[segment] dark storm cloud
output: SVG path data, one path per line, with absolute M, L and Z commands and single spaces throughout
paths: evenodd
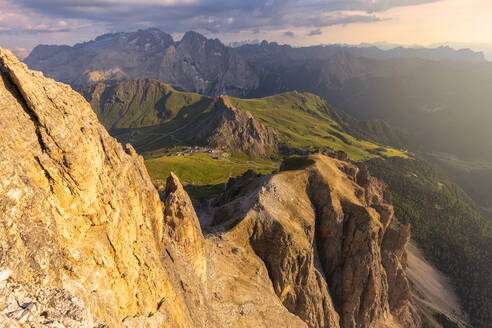
M 295 37 L 295 33 L 291 31 L 287 31 L 283 33 L 285 35 L 283 36 L 291 37 L 291 38 Z
M 17 4 L 25 7 L 55 19 L 69 19 L 86 20 L 104 24 L 110 29 L 119 30 L 128 30 L 148 26 L 157 26 L 168 32 L 183 32 L 191 29 L 208 31 L 214 33 L 235 32 L 248 30 L 253 31 L 261 27 L 262 30 L 276 30 L 290 28 L 305 28 L 318 29 L 322 27 L 362 22 L 369 22 L 380 21 L 376 13 L 400 6 L 416 5 L 440 0 L 278 0 L 145 0 L 16 0 Z
M 311 36 L 321 35 L 322 33 L 321 29 L 317 28 L 319 29 L 317 29 L 312 30 L 306 35 Z

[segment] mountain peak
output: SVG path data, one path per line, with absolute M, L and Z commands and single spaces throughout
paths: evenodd
M 254 156 L 265 156 L 275 151 L 278 146 L 279 140 L 277 133 L 273 128 L 267 127 L 259 122 L 247 111 L 235 107 L 228 96 L 222 95 L 215 98 L 215 104 L 211 112 L 196 129 L 196 131 L 202 131 L 196 136 L 197 140 L 206 140 L 207 146 L 232 152 L 244 152 Z
M 216 95 L 223 93 L 229 93 L 234 96 L 243 96 L 259 85 L 258 75 L 237 52 L 225 46 L 217 39 L 209 39 L 194 31 L 187 32 L 180 41 L 175 43 L 172 36 L 155 28 L 126 33 L 107 34 L 88 42 L 78 44 L 74 46 L 40 46 L 35 48 L 25 60 L 29 67 L 40 70 L 59 81 L 68 83 L 77 88 L 87 86 L 96 82 L 111 82 L 141 78 L 153 78 L 167 83 L 179 89 L 206 94 Z
M 173 40 L 171 35 L 157 28 L 150 28 L 146 29 L 138 30 L 137 32 L 129 33 L 127 34 L 133 34 L 137 35 L 141 37 L 153 37 L 157 39 L 165 40 L 170 43 L 171 42 L 168 41 Z
M 199 33 L 194 31 L 187 31 L 184 35 L 181 41 L 181 42 L 200 41 L 207 41 L 208 39 L 206 37 Z

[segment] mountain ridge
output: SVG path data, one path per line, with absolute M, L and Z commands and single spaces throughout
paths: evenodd
M 243 152 L 241 146 L 224 145 L 224 142 L 235 140 L 244 131 L 248 131 L 247 125 L 250 120 L 253 128 L 247 136 L 242 137 L 245 143 L 259 150 L 246 153 L 264 156 L 281 152 L 300 152 L 329 149 L 345 151 L 355 159 L 376 156 L 405 156 L 403 153 L 366 141 L 367 136 L 375 136 L 382 141 L 398 138 L 397 134 L 378 122 L 360 122 L 338 111 L 314 94 L 290 92 L 258 99 L 243 99 L 223 96 L 217 97 L 209 97 L 177 91 L 165 83 L 149 79 L 140 79 L 108 85 L 100 84 L 80 90 L 85 98 L 89 101 L 103 123 L 113 135 L 123 142 L 131 142 L 139 151 L 147 153 L 162 148 L 172 148 L 178 146 L 205 146 L 222 149 L 234 153 Z M 236 113 L 226 121 L 235 125 L 234 129 L 228 128 L 221 144 L 207 142 L 209 137 L 216 134 L 215 127 L 218 123 L 208 124 L 217 121 L 218 108 L 236 108 L 229 113 Z M 228 106 L 216 106 L 222 99 L 227 99 Z M 246 140 L 257 140 L 252 143 Z M 244 128 L 238 129 L 241 124 Z
M 246 91 L 256 87 L 258 78 L 246 62 L 232 49 L 225 46 L 218 40 L 207 39 L 195 32 L 186 32 L 181 41 L 175 42 L 170 35 L 157 29 L 148 29 L 129 33 L 106 34 L 88 42 L 76 44 L 72 47 L 66 46 L 39 46 L 34 49 L 24 62 L 34 69 L 40 70 L 57 80 L 79 87 L 98 82 L 147 77 L 166 81 L 176 87 L 186 90 L 215 95 L 226 93 L 237 95 L 244 95 Z M 78 65 L 71 65 L 75 59 Z
M 346 52 L 355 57 L 374 59 L 407 58 L 418 58 L 436 60 L 449 60 L 475 62 L 485 61 L 482 54 L 464 50 L 458 51 L 444 47 L 433 49 L 413 49 L 399 48 L 386 51 L 375 48 L 363 48 L 334 45 L 294 48 L 290 46 L 265 41 L 258 45 L 247 45 L 236 48 L 227 47 L 217 39 L 209 39 L 194 31 L 187 31 L 180 41 L 174 41 L 170 35 L 156 28 L 151 28 L 134 32 L 123 32 L 101 35 L 88 42 L 78 43 L 73 46 L 37 45 L 24 60 L 31 68 L 41 70 L 56 79 L 76 87 L 86 86 L 96 82 L 118 81 L 139 78 L 155 78 L 181 89 L 211 95 L 228 94 L 234 96 L 247 96 L 258 87 L 261 72 L 255 66 L 276 65 L 290 61 L 315 60 L 328 60 L 339 52 Z M 68 58 L 77 58 L 77 66 L 70 65 Z M 208 63 L 203 65 L 205 55 Z M 65 73 L 61 75 L 57 70 L 61 70 Z
M 425 48 L 397 47 L 385 50 L 375 46 L 367 47 L 362 47 L 336 44 L 330 45 L 295 47 L 285 44 L 279 44 L 276 42 L 263 41 L 258 44 L 248 44 L 237 47 L 238 52 L 248 61 L 252 61 L 271 64 L 275 64 L 275 61 L 268 61 L 268 57 L 269 59 L 281 56 L 289 60 L 315 60 L 328 59 L 339 51 L 347 52 L 356 57 L 385 60 L 385 59 L 408 58 L 415 58 L 439 61 L 444 60 L 455 61 L 482 62 L 486 61 L 483 53 L 465 49 L 456 50 L 446 46 L 441 46 L 434 48 Z

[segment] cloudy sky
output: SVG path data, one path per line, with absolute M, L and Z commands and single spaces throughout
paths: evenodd
M 178 38 L 187 30 L 196 30 L 210 37 L 218 37 L 224 42 L 251 40 L 266 40 L 297 45 L 336 43 L 386 42 L 410 45 L 415 44 L 427 45 L 432 43 L 453 42 L 457 44 L 492 44 L 492 1 L 488 0 L 0 0 L 0 46 L 26 52 L 38 44 L 69 44 L 92 39 L 98 35 L 109 32 L 128 31 L 150 27 L 158 27 Z

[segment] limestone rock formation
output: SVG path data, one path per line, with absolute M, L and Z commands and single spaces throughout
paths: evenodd
M 412 323 L 419 320 L 419 315 L 415 308 L 411 303 L 411 292 L 410 287 L 406 273 L 406 247 L 410 239 L 410 227 L 408 224 L 399 231 L 390 228 L 385 235 L 382 246 L 382 263 L 387 273 L 388 285 L 388 298 L 390 309 L 394 314 L 402 323 L 403 327 L 412 327 Z
M 217 39 L 208 39 L 195 32 L 187 32 L 180 41 L 175 42 L 170 35 L 154 28 L 128 33 L 107 34 L 97 37 L 95 40 L 70 46 L 38 45 L 25 60 L 31 69 L 40 70 L 59 81 L 65 82 L 75 86 L 85 86 L 100 82 L 118 81 L 139 78 L 153 78 L 170 84 L 179 89 L 211 95 L 228 94 L 238 96 L 243 96 L 258 85 L 259 79 L 256 73 L 234 49 L 225 46 Z
M 198 144 L 205 142 L 204 144 L 212 148 L 217 148 L 232 152 L 241 152 L 250 154 L 256 156 L 265 156 L 277 149 L 279 142 L 279 138 L 276 132 L 273 128 L 265 126 L 259 122 L 247 111 L 234 107 L 227 96 L 220 96 L 215 99 L 215 104 L 210 114 L 194 128 L 197 132 L 195 138 Z
M 252 179 L 248 173 L 243 184 L 236 180 L 230 187 L 241 185 L 242 192 L 233 189 L 234 199 L 225 199 L 215 211 L 215 223 L 227 228 L 222 237 L 252 251 L 264 261 L 277 294 L 286 308 L 297 315 L 312 327 L 338 327 L 340 318 L 340 327 L 420 327 L 420 321 L 411 303 L 410 294 L 403 292 L 409 288 L 403 269 L 403 255 L 408 236 L 401 236 L 402 242 L 393 242 L 395 231 L 388 227 L 393 217 L 392 206 L 384 200 L 384 185 L 365 170 L 360 170 L 352 164 L 323 156 L 311 156 L 315 164 L 304 171 L 287 171 L 271 177 Z
M 36 326 L 43 325 L 75 327 L 314 327 L 401 327 L 416 328 L 421 326 L 412 305 L 405 273 L 404 250 L 409 237 L 408 228 L 397 232 L 390 227 L 393 213 L 382 183 L 352 164 L 320 155 L 311 156 L 312 165 L 303 170 L 282 172 L 272 176 L 259 176 L 251 172 L 229 183 L 225 195 L 219 198 L 212 209 L 214 223 L 202 230 L 190 199 L 176 176 L 171 174 L 161 201 L 145 169 L 142 159 L 130 145 L 123 147 L 109 136 L 86 101 L 68 87 L 29 70 L 8 51 L 0 50 L 0 222 L 0 324 Z M 271 142 L 275 138 L 246 114 L 232 107 L 225 98 L 220 98 L 216 109 L 222 116 L 237 115 L 244 124 L 236 128 L 239 134 L 231 133 L 228 119 L 220 120 L 216 136 L 230 134 L 231 146 L 241 140 L 248 145 L 248 133 L 266 134 Z
M 124 148 L 108 135 L 85 100 L 69 87 L 44 78 L 41 73 L 30 71 L 8 51 L 0 50 L 0 160 L 2 171 L 0 181 L 0 267 L 12 269 L 11 279 L 23 285 L 38 285 L 48 288 L 57 288 L 77 298 L 93 317 L 111 327 L 121 327 L 125 318 L 139 320 L 139 325 L 157 318 L 170 326 L 207 326 L 206 322 L 213 322 L 213 317 L 206 309 L 206 302 L 197 302 L 199 288 L 189 298 L 181 286 L 186 283 L 191 286 L 198 285 L 198 279 L 186 268 L 190 266 L 164 231 L 162 206 L 144 166 L 143 161 L 129 145 Z
M 191 201 L 188 195 L 184 190 L 178 178 L 172 172 L 166 182 L 166 186 L 164 198 L 164 219 L 163 234 L 168 233 L 170 238 L 176 241 L 177 246 L 181 252 L 192 265 L 196 273 L 199 277 L 204 278 L 206 274 L 206 264 L 205 243 L 199 222 Z
M 8 279 L 11 273 L 0 279 L 0 307 L 3 311 L 0 314 L 0 327 L 17 328 L 21 328 L 27 325 L 35 327 L 103 327 L 97 321 L 81 303 L 78 299 L 64 290 L 57 288 L 47 288 L 42 286 L 31 284 L 22 284 Z

